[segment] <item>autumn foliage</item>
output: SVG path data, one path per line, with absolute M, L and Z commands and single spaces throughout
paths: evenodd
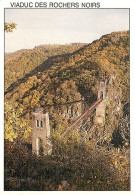
M 115 32 L 104 36 L 90 44 L 73 44 L 61 46 L 55 45 L 45 45 L 36 47 L 32 50 L 24 50 L 13 53 L 13 55 L 5 54 L 5 60 L 5 190 L 129 190 L 130 186 L 130 168 L 129 164 L 130 154 L 129 93 L 129 70 L 129 32 L 124 31 L 122 32 Z M 85 102 L 86 108 L 97 100 L 97 89 L 99 80 L 107 80 L 106 114 L 104 127 L 93 124 L 86 129 L 84 128 L 77 133 L 69 131 L 68 127 L 74 119 L 67 114 L 70 109 L 74 113 L 79 113 L 79 103 Z M 50 125 L 51 129 L 51 136 L 53 147 L 53 153 L 51 156 L 37 157 L 31 154 L 30 150 L 31 138 L 32 111 L 34 111 L 35 107 L 40 107 L 49 112 Z M 63 138 L 62 133 L 68 130 L 68 134 Z M 85 143 L 81 142 L 84 134 L 86 139 Z
M 57 146 L 55 142 L 55 147 L 51 156 L 44 156 L 39 157 L 28 155 L 28 149 L 24 146 L 16 147 L 12 146 L 12 151 L 5 149 L 5 190 L 34 190 L 38 191 L 51 190 L 59 191 L 64 190 L 70 190 L 80 191 L 84 190 L 93 191 L 109 190 L 113 191 L 117 190 L 129 190 L 129 174 L 125 171 L 127 171 L 126 164 L 120 169 L 120 165 L 118 165 L 118 160 L 115 159 L 119 156 L 121 158 L 118 154 L 114 156 L 112 162 L 112 157 L 111 153 L 107 152 L 103 152 L 98 149 L 94 150 L 84 145 L 77 145 L 79 144 L 71 141 L 73 141 L 70 137 L 70 145 L 64 144 L 59 141 Z M 115 166 L 117 161 L 117 167 Z

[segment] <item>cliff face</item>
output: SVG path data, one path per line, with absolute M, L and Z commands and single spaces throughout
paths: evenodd
M 108 89 L 107 110 L 106 114 L 108 117 L 114 115 L 114 120 L 116 121 L 118 116 L 116 115 L 122 110 L 120 104 L 123 106 L 129 102 L 129 32 L 115 32 L 104 36 L 90 44 L 88 44 L 81 48 L 73 52 L 75 47 L 73 43 L 67 50 L 69 53 L 65 54 L 65 50 L 63 51 L 64 55 L 54 55 L 54 50 L 50 51 L 48 46 L 48 55 L 44 56 L 45 52 L 39 46 L 34 49 L 39 52 L 30 52 L 29 57 L 28 57 L 23 53 L 19 54 L 19 59 L 16 60 L 12 59 L 12 65 L 22 62 L 22 58 L 24 60 L 24 64 L 28 64 L 25 72 L 30 72 L 22 78 L 13 83 L 6 91 L 5 99 L 12 104 L 15 109 L 20 110 L 23 116 L 27 115 L 30 120 L 31 116 L 31 111 L 37 106 L 49 110 L 50 116 L 51 128 L 60 129 L 65 129 L 70 121 L 68 116 L 63 119 L 63 113 L 73 112 L 77 114 L 79 108 L 77 104 L 83 97 L 87 107 L 97 99 L 98 80 L 109 80 Z M 37 66 L 36 60 L 34 63 L 37 67 L 30 71 L 29 63 L 31 65 L 34 59 L 39 59 L 39 62 L 44 62 Z M 111 133 L 117 125 L 109 120 L 107 130 L 112 128 Z M 43 61 L 48 56 L 48 60 Z M 15 78 L 17 78 L 17 73 L 15 73 Z M 5 77 L 5 82 L 7 81 L 7 77 Z M 55 50 L 59 50 L 57 46 Z M 11 66 L 7 66 L 5 67 L 11 68 Z M 112 127 L 108 126 L 112 123 Z M 51 52 L 51 56 L 49 58 Z

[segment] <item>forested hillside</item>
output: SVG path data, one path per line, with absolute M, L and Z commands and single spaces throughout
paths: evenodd
M 25 178 L 30 176 L 33 183 L 33 187 L 25 183 L 26 187 L 19 187 L 25 190 L 29 187 L 30 190 L 85 190 L 129 190 L 129 148 L 130 144 L 129 121 L 129 90 L 130 86 L 129 81 L 129 31 L 115 32 L 103 36 L 98 40 L 86 45 L 76 44 L 61 46 L 56 45 L 50 46 L 42 46 L 36 47 L 32 50 L 26 50 L 17 52 L 12 55 L 6 55 L 5 76 L 5 139 L 14 142 L 10 146 L 7 144 L 6 148 L 10 147 L 14 157 L 15 153 L 13 145 L 23 140 L 31 143 L 31 113 L 37 107 L 43 107 L 44 110 L 49 111 L 53 149 L 53 153 L 52 158 L 46 157 L 40 159 L 41 161 L 36 160 L 37 164 L 41 162 L 42 166 L 36 172 L 32 173 L 33 169 L 27 171 Z M 63 139 L 62 134 L 68 128 L 73 119 L 67 116 L 63 118 L 63 113 L 67 112 L 69 108 L 73 107 L 73 112 L 77 112 L 77 107 L 76 102 L 85 101 L 88 107 L 97 99 L 97 87 L 100 80 L 108 80 L 107 90 L 106 117 L 104 127 L 92 125 L 94 133 L 91 141 L 87 140 L 87 146 L 80 146 L 80 137 L 77 132 L 73 132 Z M 12 182 L 8 178 L 10 174 L 14 177 L 20 177 L 25 171 L 18 173 L 16 168 L 13 173 L 7 173 L 7 181 L 10 186 Z M 29 158 L 22 154 L 22 157 L 28 164 Z M 91 155 L 93 156 L 95 149 L 97 156 L 91 159 Z M 29 166 L 34 167 L 35 159 Z M 72 179 L 74 171 L 76 173 L 72 184 Z M 51 179 L 51 174 L 59 179 Z M 86 169 L 82 169 L 84 160 Z M 39 177 L 39 180 L 34 181 L 35 176 Z M 61 183 L 63 180 L 67 182 L 65 185 Z M 36 187 L 36 182 L 39 182 L 38 187 Z M 19 162 L 19 156 L 15 161 Z M 15 185 L 14 189 L 20 189 Z M 77 156 L 81 155 L 79 161 Z M 86 133 L 85 128 L 82 133 Z M 100 134 L 102 128 L 103 135 Z M 8 161 L 6 165 L 9 169 Z M 44 176 L 39 174 L 44 172 Z M 95 165 L 95 169 L 91 168 Z
M 35 68 L 45 61 L 48 57 L 58 55 L 60 55 L 72 52 L 78 49 L 83 46 L 85 45 L 81 43 L 74 43 L 76 44 L 58 45 L 45 45 L 37 46 L 33 49 L 25 49 L 10 53 L 6 53 L 5 56 L 5 88 L 9 87 L 12 83 L 17 81 L 18 79 L 22 78 L 28 73 Z M 11 70 L 12 68 L 12 72 Z
M 69 103 L 80 100 L 83 96 L 89 104 L 93 102 L 97 97 L 97 84 L 100 79 L 107 79 L 113 75 L 113 83 L 115 90 L 119 93 L 118 98 L 125 104 L 129 103 L 129 39 L 128 32 L 121 32 L 119 33 L 113 33 L 109 35 L 103 36 L 99 41 L 95 41 L 91 44 L 87 45 L 76 52 L 64 55 L 57 56 L 53 56 L 49 58 L 40 65 L 33 70 L 21 80 L 15 83 L 9 88 L 11 92 L 6 94 L 6 99 L 13 104 L 15 108 L 23 112 L 23 114 L 30 114 L 35 107 L 37 106 L 45 108 L 51 106 L 49 110 L 50 114 L 54 120 L 53 121 L 57 123 L 55 120 L 58 120 L 58 116 L 56 107 L 62 105 L 61 109 L 65 109 L 65 106 L 63 104 Z

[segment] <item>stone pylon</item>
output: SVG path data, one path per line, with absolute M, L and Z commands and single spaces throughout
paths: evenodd
M 35 153 L 37 155 L 50 155 L 52 152 L 52 145 L 50 139 L 50 129 L 49 118 L 49 114 L 48 112 L 44 113 L 43 109 L 39 108 L 37 108 L 32 114 L 32 153 Z
M 99 82 L 98 93 L 98 99 L 102 99 L 102 102 L 97 106 L 96 111 L 95 123 L 98 124 L 99 124 L 103 125 L 105 121 L 105 117 L 106 103 L 106 83 L 105 81 L 101 81 Z

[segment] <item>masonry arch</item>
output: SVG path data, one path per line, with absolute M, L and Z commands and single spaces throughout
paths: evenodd
M 39 138 L 40 139 L 39 142 L 39 155 L 43 155 L 44 153 L 44 144 L 43 139 Z
M 38 137 L 35 139 L 36 147 L 36 154 L 39 155 L 43 155 L 44 153 L 44 140 L 42 138 Z
M 103 91 L 100 91 L 100 99 L 103 99 Z

